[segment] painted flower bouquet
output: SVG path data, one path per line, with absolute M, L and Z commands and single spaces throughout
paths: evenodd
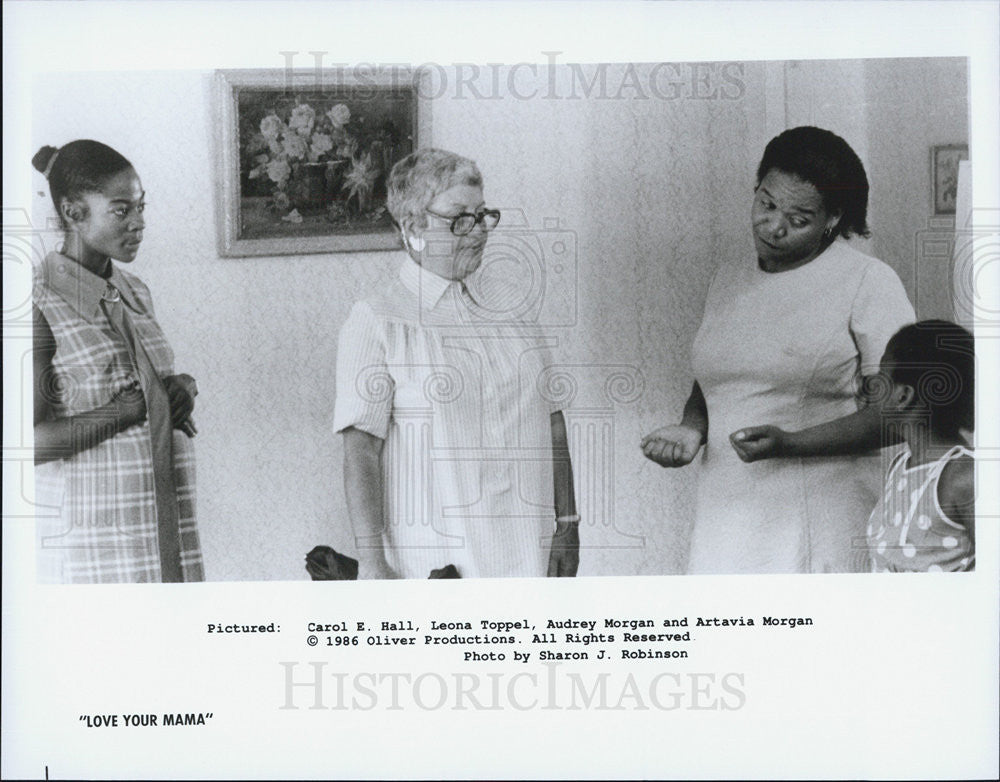
M 260 120 L 259 129 L 247 139 L 244 148 L 244 164 L 248 179 L 263 182 L 270 193 L 269 205 L 286 223 L 302 222 L 304 215 L 324 214 L 329 221 L 342 224 L 374 223 L 384 216 L 385 179 L 393 162 L 398 135 L 391 121 L 367 124 L 364 116 L 354 115 L 345 103 L 336 103 L 324 111 L 318 111 L 310 103 L 298 102 L 290 109 L 282 112 L 274 108 Z

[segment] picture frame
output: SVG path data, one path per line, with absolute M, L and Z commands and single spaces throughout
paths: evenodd
M 386 178 L 392 165 L 418 147 L 418 69 L 398 66 L 363 68 L 223 70 L 215 71 L 217 215 L 218 252 L 221 257 L 272 256 L 393 250 L 402 246 L 386 207 Z
M 958 174 L 959 162 L 968 159 L 968 144 L 951 144 L 931 147 L 931 174 L 933 207 L 935 215 L 954 215 L 956 211 L 956 203 L 958 183 Z

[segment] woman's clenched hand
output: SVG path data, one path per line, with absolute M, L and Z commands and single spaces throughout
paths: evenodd
M 666 426 L 656 430 L 645 436 L 640 444 L 645 456 L 649 459 L 664 467 L 681 467 L 691 463 L 699 451 L 702 441 L 702 433 L 691 427 L 682 424 Z

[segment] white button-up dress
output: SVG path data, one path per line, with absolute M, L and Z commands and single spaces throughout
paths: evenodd
M 545 394 L 545 368 L 551 365 L 549 339 L 517 320 L 517 298 L 508 287 L 473 276 L 467 283 L 446 280 L 426 271 L 406 256 L 398 277 L 386 292 L 355 305 L 339 336 L 334 430 L 338 432 L 353 427 L 384 439 L 383 464 L 386 515 L 383 539 L 389 564 L 404 578 L 427 578 L 431 570 L 453 563 L 463 577 L 545 576 L 554 520 L 551 426 L 549 417 L 561 407 Z

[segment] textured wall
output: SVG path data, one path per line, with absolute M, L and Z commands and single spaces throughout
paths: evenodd
M 941 248 L 953 240 L 954 217 L 933 216 L 930 154 L 932 146 L 969 143 L 969 119 L 967 61 L 963 58 L 933 60 L 933 68 L 924 61 L 890 59 L 869 61 L 865 67 L 865 93 L 868 106 L 869 159 L 871 168 L 873 215 L 873 245 L 876 255 L 892 265 L 902 277 L 920 318 L 954 318 L 950 248 L 942 254 Z
M 845 137 L 864 162 L 871 186 L 869 212 L 871 239 L 860 243 L 861 248 L 891 265 L 900 276 L 920 318 L 953 318 L 950 251 L 941 251 L 953 238 L 954 218 L 934 216 L 931 192 L 931 147 L 938 145 L 969 143 L 967 64 L 964 58 L 894 59 L 839 61 L 795 61 L 784 64 L 787 126 L 812 124 L 827 128 Z
M 430 106 L 431 143 L 474 157 L 485 175 L 487 202 L 524 217 L 529 246 L 537 248 L 555 306 L 550 319 L 571 402 L 568 412 L 584 525 L 581 575 L 681 573 L 685 561 L 696 467 L 669 473 L 642 459 L 637 442 L 650 428 L 677 419 L 690 386 L 689 353 L 708 283 L 719 262 L 750 251 L 748 217 L 754 167 L 774 124 L 774 85 L 767 86 L 763 64 L 661 68 L 610 66 L 603 71 L 606 87 L 586 88 L 595 70 L 496 69 L 466 83 L 480 88 L 459 90 L 453 71 L 439 74 L 445 88 Z M 216 254 L 211 73 L 173 72 L 51 76 L 34 85 L 34 130 L 38 145 L 91 136 L 111 144 L 133 159 L 148 194 L 147 237 L 134 269 L 151 287 L 161 322 L 176 349 L 178 368 L 199 378 L 198 425 L 199 510 L 208 578 L 215 580 L 305 579 L 302 557 L 317 542 L 353 551 L 341 484 L 341 444 L 331 433 L 337 331 L 352 302 L 373 292 L 395 272 L 389 253 L 240 259 L 221 259 Z M 926 159 L 927 138 L 952 134 L 951 126 L 903 134 L 912 151 L 884 150 L 870 123 L 896 117 L 895 133 L 911 127 L 908 117 L 928 101 L 966 96 L 949 65 L 942 71 L 924 66 L 902 71 L 897 87 L 863 68 L 865 112 L 839 100 L 823 105 L 824 118 L 839 111 L 856 128 L 878 167 L 872 177 L 887 203 L 878 220 L 909 225 L 924 219 L 928 196 L 907 199 L 893 192 L 897 182 L 909 186 L 910 161 Z M 785 77 L 804 96 L 824 83 L 822 68 L 807 78 Z M 900 96 L 912 81 L 933 85 L 912 110 Z M 46 195 L 36 197 L 34 219 L 41 224 L 51 212 Z M 576 247 L 573 257 L 551 255 L 560 236 Z

